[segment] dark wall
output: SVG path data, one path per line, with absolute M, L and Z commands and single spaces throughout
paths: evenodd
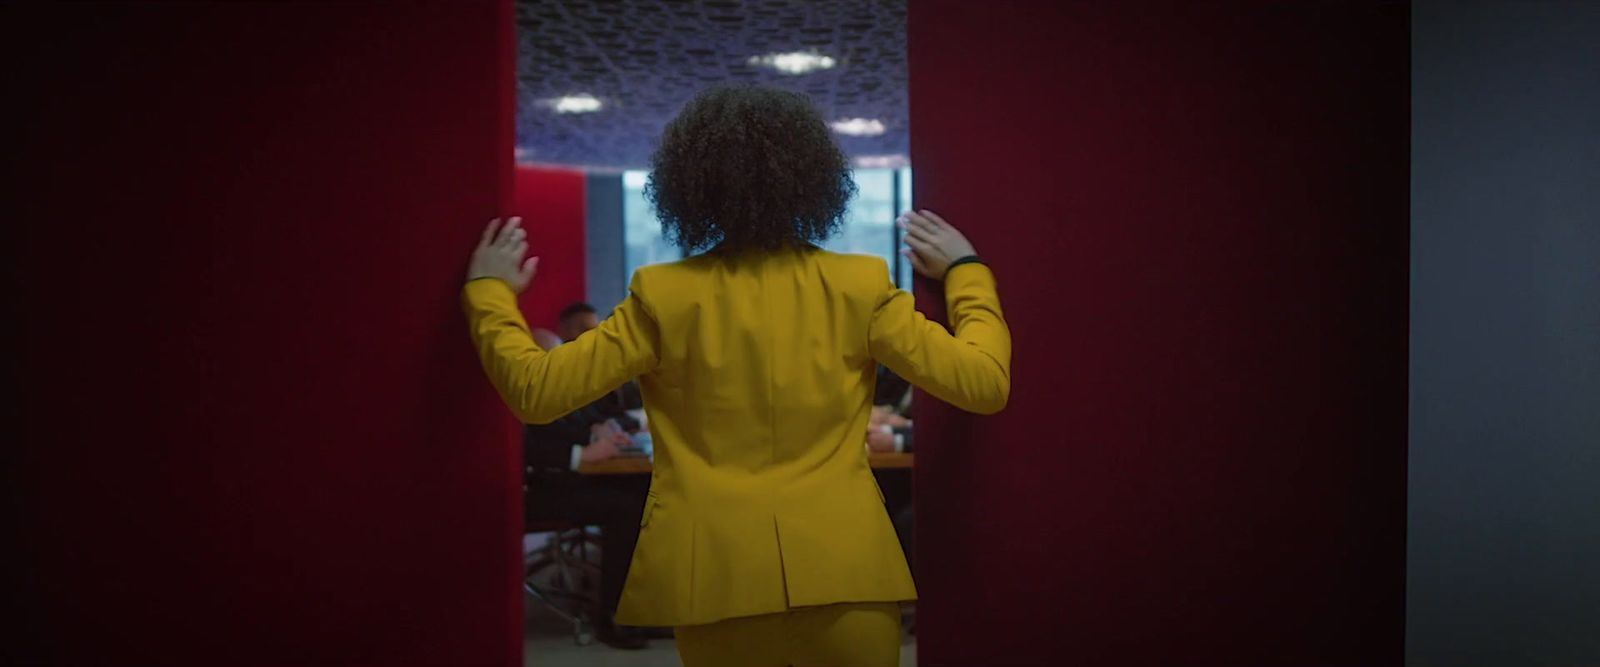
M 997 417 L 976 418 L 918 397 L 917 535 L 919 664 L 926 665 L 1395 665 L 1403 661 L 1408 171 L 1408 5 L 1394 2 L 1241 3 L 991 2 L 917 0 L 908 7 L 908 46 L 916 205 L 934 209 L 967 231 L 996 272 L 1015 343 L 1011 405 Z M 936 286 L 923 285 L 918 304 L 937 310 Z
M 593 173 L 586 176 L 586 220 L 587 288 L 588 300 L 604 314 L 626 297 L 629 276 L 625 275 L 625 233 L 622 176 L 616 173 Z
M 1413 24 L 1413 160 L 1410 519 L 1407 644 L 1409 663 L 1422 666 L 1600 665 L 1600 2 L 1418 1 Z
M 8 505 L 6 602 L 19 606 L 0 645 L 0 663 L 26 665 L 521 665 L 519 456 L 509 418 L 484 379 L 470 348 L 457 297 L 468 255 L 485 221 L 509 208 L 511 192 L 512 23 L 510 2 L 439 3 L 133 3 L 5 5 L 0 21 L 8 90 L 7 288 L 15 416 L 7 419 Z

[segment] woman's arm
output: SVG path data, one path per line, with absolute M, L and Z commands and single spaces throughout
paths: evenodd
M 990 415 L 1004 408 L 1009 396 L 1010 335 L 1001 310 L 993 274 L 974 254 L 971 245 L 956 229 L 926 210 L 923 214 L 909 213 L 903 218 L 913 266 L 924 275 L 945 281 L 945 294 L 953 335 L 914 309 L 911 295 L 886 283 L 886 295 L 874 314 L 869 335 L 870 354 L 890 369 L 940 399 L 971 412 Z
M 657 363 L 657 327 L 640 299 L 641 282 L 636 274 L 630 294 L 599 327 L 547 352 L 536 344 L 516 304 L 516 294 L 530 283 L 537 265 L 536 259 L 522 260 L 528 246 L 515 218 L 496 234 L 496 225 L 492 222 L 474 255 L 462 296 L 472 339 L 488 377 L 515 415 L 527 423 L 546 424 L 590 403 L 630 379 L 651 371 Z
M 516 295 L 505 282 L 487 278 L 469 282 L 463 289 L 463 299 L 474 343 L 487 375 L 513 412 L 526 423 L 546 424 L 598 399 L 628 380 L 653 370 L 656 364 L 656 326 L 632 293 L 600 326 L 548 352 L 536 346 L 516 305 Z

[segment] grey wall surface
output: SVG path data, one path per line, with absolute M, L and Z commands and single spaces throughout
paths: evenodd
M 586 177 L 586 275 L 588 301 L 604 314 L 621 301 L 626 293 L 624 251 L 623 192 L 621 174 L 591 174 Z
M 1429 0 L 1413 4 L 1412 302 L 1407 664 L 1422 666 L 1600 665 L 1600 2 L 1473 2 Z

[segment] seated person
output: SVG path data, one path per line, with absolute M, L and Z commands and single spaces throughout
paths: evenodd
M 543 328 L 534 328 L 529 331 L 536 345 L 547 351 L 567 341 L 573 340 L 583 333 L 598 327 L 600 319 L 597 310 L 590 304 L 583 302 L 576 302 L 562 309 L 558 316 L 558 323 L 555 331 Z
M 873 406 L 865 443 L 870 452 L 913 452 L 913 421 L 904 415 L 909 412 L 911 398 L 910 383 L 884 367 L 879 367 Z M 880 486 L 884 489 L 886 505 L 908 564 L 914 572 L 912 524 L 914 520 L 914 506 L 907 486 L 887 484 L 880 478 Z M 904 493 L 896 492 L 901 489 L 907 489 Z
M 595 308 L 586 302 L 577 302 L 567 306 L 559 313 L 556 331 L 540 328 L 531 329 L 533 340 L 543 349 L 550 350 L 599 326 L 600 319 Z M 627 433 L 637 433 L 640 429 L 640 422 L 630 414 L 643 409 L 641 392 L 635 382 L 627 382 L 615 392 L 596 401 L 591 407 L 600 408 L 604 417 L 616 419 Z
M 910 383 L 885 367 L 879 366 L 874 394 L 874 405 L 869 423 L 867 445 L 870 450 L 876 452 L 912 452 L 912 422 L 906 415 L 909 411 L 911 398 Z
M 640 426 L 626 411 L 640 407 L 636 387 L 631 404 L 626 390 L 614 392 L 549 424 L 524 426 L 524 456 L 528 490 L 525 496 L 525 516 L 531 520 L 556 520 L 600 527 L 602 540 L 600 595 L 595 636 L 612 647 L 632 649 L 645 647 L 648 641 L 640 629 L 615 625 L 613 620 L 639 533 L 639 527 L 649 482 L 641 479 L 585 476 L 576 472 L 581 465 L 614 458 L 632 444 L 629 434 Z M 560 333 L 535 329 L 535 341 L 548 349 L 599 325 L 594 309 L 586 304 L 573 304 L 562 311 Z
M 867 447 L 874 452 L 913 452 L 912 424 L 911 420 L 890 411 L 883 406 L 874 406 L 870 420 L 867 437 Z
M 529 331 L 536 344 L 548 351 L 597 327 L 600 321 L 596 309 L 588 303 L 578 302 L 563 308 L 559 315 L 556 331 L 542 328 L 535 328 Z M 628 382 L 614 392 L 597 401 L 591 407 L 600 409 L 605 418 L 615 418 L 627 433 L 638 433 L 641 425 L 633 415 L 643 408 L 641 393 L 636 383 Z
M 878 406 L 883 406 L 895 413 L 901 415 L 909 414 L 912 393 L 911 383 L 881 364 L 878 369 L 875 383 L 873 405 Z
M 884 406 L 875 406 L 870 419 L 866 445 L 870 451 L 880 453 L 913 452 L 913 436 L 912 421 L 889 410 Z M 915 572 L 913 555 L 912 528 L 914 517 L 914 504 L 908 496 L 901 499 L 898 494 L 885 489 L 886 504 L 909 567 Z
M 600 527 L 602 540 L 600 589 L 596 617 L 596 637 L 614 648 L 641 649 L 648 643 L 642 631 L 612 623 L 639 533 L 639 527 L 649 483 L 610 476 L 586 476 L 575 472 L 581 464 L 601 461 L 618 456 L 621 449 L 631 444 L 628 434 L 605 415 L 606 407 L 590 405 L 547 425 L 524 425 L 524 453 L 527 487 L 525 495 L 525 517 L 530 520 L 553 520 Z
M 577 302 L 567 306 L 558 314 L 558 326 L 555 333 L 564 341 L 570 341 L 575 339 L 581 334 L 598 327 L 600 319 L 596 310 L 592 305 L 582 302 Z

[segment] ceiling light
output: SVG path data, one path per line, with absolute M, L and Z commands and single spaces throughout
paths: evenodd
M 558 113 L 588 113 L 600 110 L 603 105 L 600 99 L 586 93 L 584 94 L 572 95 L 546 100 L 546 104 L 552 108 Z
M 749 58 L 748 63 L 753 66 L 759 66 L 771 68 L 783 74 L 799 75 L 834 67 L 836 62 L 834 58 L 813 51 L 803 52 L 773 53 Z
M 830 126 L 837 133 L 850 136 L 876 136 L 885 133 L 885 125 L 878 119 L 850 118 L 831 122 Z

